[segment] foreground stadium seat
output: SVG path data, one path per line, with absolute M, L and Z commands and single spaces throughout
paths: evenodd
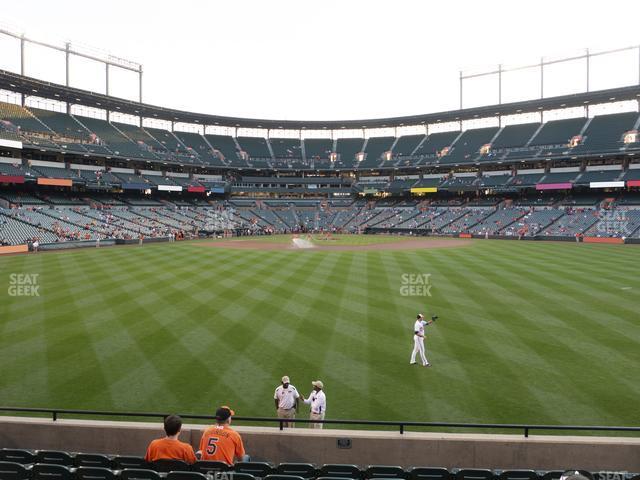
M 531 470 L 508 470 L 502 472 L 498 477 L 499 480 L 539 480 L 539 475 L 535 471 Z
M 75 474 L 75 480 L 114 480 L 116 477 L 115 473 L 111 470 L 107 468 L 99 467 L 93 467 L 81 466 L 76 469 Z
M 303 477 L 299 476 L 291 475 L 271 474 L 266 476 L 263 480 L 305 480 Z
M 290 475 L 297 476 L 301 477 L 305 479 L 310 479 L 315 477 L 317 473 L 317 469 L 314 465 L 307 463 L 281 463 L 276 468 L 275 472 L 280 475 Z
M 362 478 L 362 474 L 358 467 L 354 465 L 346 464 L 325 464 L 320 468 L 319 472 L 319 476 L 326 477 L 336 477 L 343 478 L 360 479 Z
M 36 462 L 54 465 L 73 466 L 74 462 L 73 457 L 67 453 L 62 451 L 40 450 L 36 452 Z
M 0 460 L 8 462 L 12 462 L 21 464 L 25 465 L 28 464 L 35 463 L 35 455 L 31 452 L 27 450 L 19 449 L 4 449 L 0 451 Z
M 166 480 L 207 480 L 207 478 L 204 474 L 196 472 L 182 471 L 173 471 L 169 473 L 165 476 Z
M 149 465 L 151 469 L 162 473 L 166 473 L 174 471 L 187 472 L 191 470 L 191 467 L 185 462 L 180 460 L 174 459 L 160 459 L 153 462 Z
M 455 475 L 456 480 L 493 480 L 495 476 L 491 470 L 483 469 L 462 469 L 457 471 Z
M 88 467 L 111 468 L 112 463 L 110 459 L 105 455 L 97 454 L 89 454 L 77 453 L 74 458 L 74 465 L 77 467 Z
M 191 466 L 191 470 L 195 472 L 206 474 L 220 472 L 229 470 L 231 467 L 224 462 L 218 461 L 206 461 L 202 460 L 196 462 Z
M 27 480 L 30 476 L 29 472 L 23 464 L 12 462 L 8 462 L 0 461 L 0 480 Z
M 407 474 L 402 467 L 398 466 L 394 466 L 372 465 L 367 468 L 364 473 L 364 478 L 367 479 L 381 478 L 390 479 L 403 479 L 407 478 Z
M 417 467 L 409 469 L 409 480 L 449 480 L 451 476 L 450 472 L 447 469 L 443 468 Z
M 117 456 L 112 459 L 113 468 L 118 470 L 131 469 L 147 469 L 148 466 L 143 457 L 125 456 Z
M 53 464 L 37 463 L 31 468 L 31 476 L 32 480 L 72 480 L 73 476 L 70 470 L 66 466 Z
M 259 478 L 265 477 L 273 472 L 273 467 L 269 463 L 263 462 L 237 462 L 234 467 L 234 473 L 244 473 L 252 475 Z
M 123 470 L 120 474 L 121 480 L 161 480 L 159 473 L 154 471 L 155 470 L 141 469 L 128 468 Z

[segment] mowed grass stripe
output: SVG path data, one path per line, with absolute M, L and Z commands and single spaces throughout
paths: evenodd
M 637 261 L 638 248 L 566 243 L 480 241 L 460 249 L 352 252 L 258 251 L 210 248 L 190 242 L 0 258 L 0 360 L 8 372 L 0 378 L 0 394 L 7 404 L 73 407 L 209 412 L 219 403 L 232 403 L 242 415 L 273 415 L 272 390 L 285 372 L 306 395 L 311 378 L 326 381 L 330 417 L 425 420 L 640 424 L 635 406 L 640 377 Z M 433 369 L 407 366 L 412 344 L 410 331 L 416 311 L 441 314 L 441 321 L 428 329 L 427 346 Z M 8 273 L 40 273 L 42 297 L 34 299 L 7 296 Z M 399 293 L 401 273 L 432 273 L 432 297 L 402 297 Z

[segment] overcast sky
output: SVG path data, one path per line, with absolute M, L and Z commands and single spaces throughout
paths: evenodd
M 562 0 L 515 1 L 305 0 L 268 1 L 264 0 L 171 1 L 159 0 L 24 0 L 3 3 L 0 23 L 37 38 L 61 43 L 66 40 L 95 47 L 144 64 L 144 102 L 204 113 L 260 118 L 293 119 L 357 119 L 426 113 L 458 108 L 458 70 L 472 71 L 492 68 L 501 63 L 509 65 L 539 61 L 542 55 L 550 57 L 579 53 L 587 47 L 594 49 L 639 45 L 640 2 L 634 0 L 597 2 Z M 591 89 L 638 83 L 638 49 L 606 58 L 593 58 Z M 585 90 L 583 61 L 549 68 L 545 76 L 545 96 Z M 64 60 L 60 54 L 44 53 L 40 47 L 28 47 L 26 74 L 64 83 Z M 503 102 L 539 96 L 539 71 L 532 70 L 503 76 Z M 73 60 L 71 85 L 104 92 L 104 71 L 92 62 Z M 467 81 L 464 107 L 498 102 L 496 78 Z M 136 98 L 138 82 L 133 74 L 113 73 L 111 94 Z M 19 70 L 18 43 L 0 35 L 0 68 Z

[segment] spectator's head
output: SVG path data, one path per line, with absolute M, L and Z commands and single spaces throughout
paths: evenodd
M 164 418 L 164 428 L 166 435 L 170 437 L 178 435 L 181 431 L 182 423 L 181 417 L 177 415 L 170 415 Z
M 215 418 L 218 424 L 230 424 L 232 416 L 236 413 L 227 406 L 222 406 L 216 410 Z

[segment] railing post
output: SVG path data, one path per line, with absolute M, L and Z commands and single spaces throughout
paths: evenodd
M 57 412 L 55 411 L 52 412 L 53 416 L 53 420 L 54 422 L 57 421 Z
M 528 438 L 529 434 L 529 429 L 530 428 L 526 427 L 525 426 L 524 433 L 525 438 Z
M 401 423 L 400 426 L 400 433 L 401 435 L 404 434 L 404 424 Z
M 279 430 L 282 431 L 283 431 L 284 427 L 283 423 L 284 425 L 284 423 L 281 419 L 279 422 Z

